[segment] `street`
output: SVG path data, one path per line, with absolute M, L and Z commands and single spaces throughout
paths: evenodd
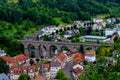
M 72 73 L 72 63 L 74 62 L 70 61 L 72 62 L 66 62 L 66 65 L 64 69 L 66 76 L 72 79 L 73 80 L 74 80 Z

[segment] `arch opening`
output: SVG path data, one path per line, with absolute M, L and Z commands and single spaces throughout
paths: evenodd
M 56 46 L 52 45 L 51 45 L 49 49 L 50 49 L 50 57 L 54 57 L 58 54 L 58 50 Z
M 61 48 L 61 52 L 65 53 L 70 50 L 69 49 L 67 46 L 62 46 Z
M 29 54 L 30 58 L 35 58 L 35 46 L 31 44 L 29 44 L 28 47 Z

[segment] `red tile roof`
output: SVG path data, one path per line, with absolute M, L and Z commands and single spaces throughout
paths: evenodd
M 21 62 L 26 61 L 29 57 L 27 55 L 21 54 L 14 57 L 4 56 L 0 57 L 2 58 L 9 64 L 11 64 L 15 66 L 15 65 L 17 62 Z
M 60 62 L 56 61 L 54 61 L 50 63 L 50 66 L 53 67 L 61 67 L 61 66 Z
M 84 54 L 76 53 L 78 54 L 74 54 L 74 56 L 73 60 L 83 61 L 84 57 Z
M 49 72 L 50 68 L 50 64 L 43 64 L 43 68 L 47 69 Z
M 11 75 L 12 74 L 18 75 L 24 72 L 28 73 L 33 72 L 38 72 L 38 71 L 40 67 L 41 66 L 12 66 L 9 71 Z
M 61 62 L 65 62 L 65 60 L 67 56 L 63 53 L 62 53 L 60 54 L 56 57 L 56 58 L 60 60 Z

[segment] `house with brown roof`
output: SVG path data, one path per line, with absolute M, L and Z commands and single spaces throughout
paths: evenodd
M 82 75 L 83 70 L 83 66 L 79 65 L 81 64 L 77 64 L 73 66 L 73 72 L 72 73 L 76 80 L 78 79 L 78 76 Z
M 95 50 L 91 49 L 92 50 L 86 50 L 85 53 L 85 58 L 84 56 L 85 61 L 90 62 L 95 62 L 96 60 L 96 55 Z
M 67 61 L 69 62 L 69 61 L 73 60 L 74 56 L 74 54 L 78 53 L 78 50 L 76 48 L 72 48 L 71 50 L 66 53 L 67 57 Z
M 64 53 L 62 53 L 58 55 L 54 60 L 54 61 L 58 61 L 61 65 L 61 66 L 63 69 L 67 60 L 67 55 Z
M 19 78 L 20 74 L 25 73 L 29 75 L 31 79 L 32 78 L 33 78 L 35 74 L 38 75 L 39 70 L 40 66 L 12 66 L 9 71 L 10 80 L 17 80 Z
M 29 58 L 29 56 L 22 54 L 16 56 L 14 57 L 4 56 L 0 57 L 5 60 L 10 67 L 13 66 L 21 65 L 25 63 L 26 63 L 26 62 Z
M 50 78 L 55 78 L 57 73 L 61 68 L 62 70 L 61 63 L 58 61 L 52 61 L 50 64 Z

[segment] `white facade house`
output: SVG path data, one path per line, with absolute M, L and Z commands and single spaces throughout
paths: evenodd
M 57 73 L 61 68 L 61 64 L 59 62 L 55 61 L 53 62 L 51 62 L 50 67 L 50 78 L 55 78 Z
M 95 62 L 96 60 L 96 55 L 94 50 L 86 50 L 85 53 L 85 58 L 84 56 L 85 61 L 90 62 Z
M 74 36 L 74 34 L 72 30 L 69 30 L 65 32 L 64 38 L 68 38 Z
M 93 21 L 94 23 L 98 23 L 103 22 L 103 19 L 101 18 L 94 18 Z
M 119 37 L 120 35 L 120 28 L 116 28 L 110 29 L 112 28 L 107 28 L 105 31 L 105 36 L 111 36 L 115 33 L 118 33 Z
M 53 34 L 52 33 L 57 31 L 55 30 L 59 30 L 59 28 L 53 25 L 52 25 L 50 26 L 49 26 L 45 28 L 42 29 L 39 33 L 38 37 L 40 38 L 41 36 Z
M 108 18 L 107 21 L 108 24 L 114 24 L 116 22 L 116 18 Z
M 92 30 L 100 30 L 104 27 L 102 25 L 98 24 L 94 24 L 92 28 Z
M 78 26 L 76 27 L 79 28 L 82 26 L 82 23 L 79 21 L 74 21 L 74 25 Z
M 87 35 L 80 38 L 81 43 L 82 42 L 98 42 L 96 41 L 101 42 L 105 42 L 111 40 L 109 38 L 102 36 L 91 36 Z

